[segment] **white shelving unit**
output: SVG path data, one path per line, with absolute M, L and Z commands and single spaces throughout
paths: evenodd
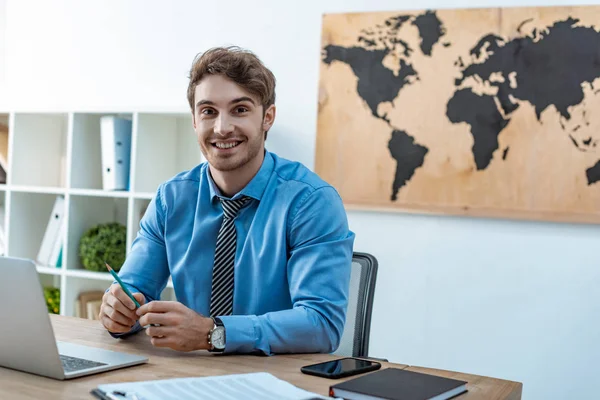
M 137 233 L 141 217 L 154 195 L 158 185 L 178 173 L 196 166 L 202 159 L 189 113 L 176 114 L 158 113 L 78 113 L 15 113 L 0 113 L 0 121 L 7 120 L 9 126 L 7 183 L 0 186 L 0 206 L 4 206 L 5 216 L 0 222 L 6 234 L 6 255 L 32 259 L 36 259 L 53 205 L 57 195 L 65 196 L 66 226 L 62 267 L 36 266 L 43 285 L 61 288 L 61 315 L 74 316 L 74 306 L 79 293 L 91 290 L 105 290 L 113 280 L 107 272 L 94 272 L 83 269 L 78 253 L 79 241 L 84 232 L 95 225 L 107 222 L 119 222 L 127 227 L 127 253 Z M 133 124 L 129 191 L 105 191 L 102 186 L 100 120 L 102 115 L 114 115 L 132 119 Z M 162 295 L 163 299 L 176 299 L 170 281 Z

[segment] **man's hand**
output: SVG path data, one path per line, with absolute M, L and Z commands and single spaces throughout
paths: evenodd
M 109 332 L 116 333 L 124 333 L 129 332 L 134 325 L 138 318 L 135 312 L 136 307 L 134 303 L 121 288 L 118 283 L 111 285 L 110 290 L 105 293 L 103 297 L 99 315 L 99 319 L 104 326 Z M 145 296 L 140 293 L 134 293 L 133 295 L 141 306 L 145 303 Z
M 161 326 L 149 326 L 146 330 L 146 334 L 152 337 L 151 342 L 155 347 L 168 347 L 174 350 L 183 351 L 191 351 L 205 349 L 209 349 L 208 340 L 208 335 L 214 324 L 212 319 L 203 316 L 185 306 L 181 303 L 174 301 L 153 301 L 140 307 L 136 313 L 140 317 L 139 321 L 142 326 L 152 325 L 156 324 Z

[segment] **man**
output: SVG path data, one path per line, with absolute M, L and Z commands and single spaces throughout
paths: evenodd
M 196 58 L 191 69 L 188 96 L 198 141 L 206 162 L 189 171 L 179 174 L 159 187 L 140 224 L 140 230 L 119 276 L 141 305 L 137 311 L 131 299 L 114 283 L 104 296 L 99 318 L 112 335 L 118 337 L 139 331 L 144 326 L 154 346 L 186 351 L 202 349 L 230 353 L 249 353 L 332 352 L 338 347 L 345 321 L 354 234 L 348 228 L 347 219 L 341 199 L 334 189 L 301 164 L 283 159 L 265 150 L 265 138 L 275 119 L 275 77 L 254 54 L 237 48 L 214 48 Z M 157 301 L 171 275 L 178 302 Z

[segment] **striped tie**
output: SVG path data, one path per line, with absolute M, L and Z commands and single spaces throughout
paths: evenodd
M 223 220 L 218 234 L 214 260 L 210 309 L 210 316 L 216 317 L 221 316 L 231 315 L 233 311 L 234 275 L 234 268 L 236 249 L 236 232 L 234 223 L 234 219 L 238 212 L 249 199 L 248 197 L 242 197 L 236 200 L 227 200 L 221 199 L 221 202 L 224 214 Z

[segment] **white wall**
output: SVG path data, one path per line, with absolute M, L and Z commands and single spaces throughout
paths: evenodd
M 379 260 L 380 267 L 371 339 L 371 354 L 404 363 L 469 372 L 524 382 L 524 399 L 594 398 L 596 363 L 600 358 L 600 228 L 588 226 L 350 211 L 350 223 L 357 236 L 355 250 L 373 253 Z M 314 157 L 321 16 L 323 12 L 337 12 L 412 9 L 414 1 L 374 0 L 228 2 L 135 0 L 78 1 L 8 0 L 6 34 L 6 82 L 11 110 L 187 110 L 185 94 L 187 72 L 195 54 L 213 45 L 234 44 L 253 49 L 274 72 L 278 80 L 278 118 L 268 140 L 269 149 L 313 167 Z M 421 8 L 480 7 L 524 5 L 523 1 L 428 0 L 417 5 Z M 529 1 L 528 5 L 563 4 L 556 1 Z

